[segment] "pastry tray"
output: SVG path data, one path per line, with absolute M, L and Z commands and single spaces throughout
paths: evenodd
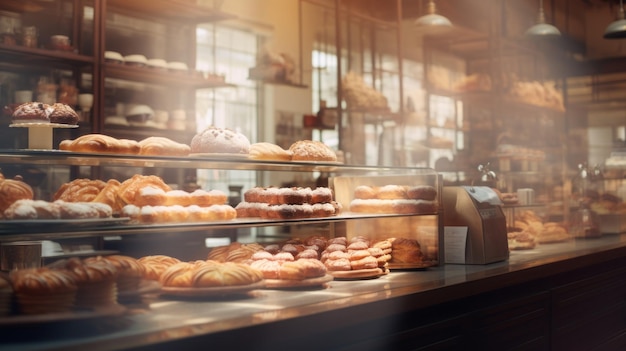
M 355 280 L 370 279 L 374 279 L 386 274 L 384 270 L 380 268 L 375 268 L 371 269 L 365 269 L 346 271 L 334 271 L 328 272 L 337 280 Z

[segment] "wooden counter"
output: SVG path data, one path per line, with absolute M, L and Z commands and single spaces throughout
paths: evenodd
M 512 252 L 509 261 L 482 266 L 448 265 L 420 271 L 396 271 L 377 279 L 353 281 L 332 281 L 326 289 L 280 290 L 255 290 L 251 297 L 214 300 L 172 300 L 152 297 L 130 306 L 130 313 L 123 317 L 56 323 L 2 324 L 0 350 L 37 350 L 41 349 L 90 350 L 136 349 L 141 350 L 185 350 L 198 348 L 210 350 L 393 350 L 418 349 L 477 349 L 586 350 L 596 347 L 605 350 L 626 349 L 626 235 L 612 235 L 596 239 L 581 239 L 559 244 L 543 245 L 534 250 Z

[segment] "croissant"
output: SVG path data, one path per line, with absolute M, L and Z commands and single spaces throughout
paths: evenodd
M 139 155 L 166 156 L 185 156 L 189 155 L 191 149 L 189 145 L 179 143 L 167 138 L 163 137 L 149 137 L 139 142 L 140 148 Z
M 117 200 L 117 195 L 119 188 L 122 184 L 120 182 L 114 179 L 110 179 L 105 186 L 91 202 L 96 202 L 103 203 L 109 205 L 112 209 L 114 213 L 120 212 L 121 208 Z
M 23 199 L 32 200 L 34 196 L 33 190 L 27 183 L 23 182 L 21 177 L 19 175 L 13 179 L 5 179 L 3 175 L 0 172 L 0 218 L 7 208 L 12 205 L 15 201 Z
M 151 186 L 155 188 L 159 188 L 166 192 L 172 190 L 160 177 L 153 175 L 148 175 L 146 176 L 137 174 L 122 183 L 119 188 L 117 194 L 117 200 L 119 208 L 121 208 L 129 204 L 136 205 L 137 199 L 140 193 L 140 190 L 145 187 Z
M 138 154 L 140 150 L 139 144 L 137 141 L 125 139 L 117 139 L 106 135 L 98 134 L 87 134 L 73 140 L 64 140 L 59 144 L 59 149 L 76 152 L 114 153 L 119 154 Z
M 84 178 L 79 178 L 68 183 L 64 183 L 53 196 L 54 200 L 60 200 L 68 202 L 90 202 L 94 200 L 105 187 L 106 183 L 100 180 L 92 180 Z

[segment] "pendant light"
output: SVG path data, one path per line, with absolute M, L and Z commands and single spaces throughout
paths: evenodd
M 560 36 L 561 34 L 559 29 L 554 26 L 550 24 L 546 23 L 545 13 L 543 7 L 543 0 L 539 0 L 539 12 L 538 16 L 537 23 L 528 29 L 525 34 L 528 37 L 537 37 Z
M 624 9 L 622 0 L 620 0 L 620 6 L 617 20 L 611 23 L 606 29 L 603 36 L 606 39 L 617 39 L 626 38 L 626 22 Z
M 429 0 L 427 10 L 427 14 L 418 18 L 415 22 L 415 25 L 419 27 L 452 27 L 452 24 L 449 19 L 443 16 L 436 13 L 436 6 L 433 0 Z

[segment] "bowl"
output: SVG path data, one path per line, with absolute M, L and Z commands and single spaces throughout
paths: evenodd
M 124 57 L 124 61 L 127 65 L 134 66 L 145 66 L 147 62 L 147 58 L 143 55 L 138 54 L 134 54 L 132 55 L 128 55 Z
M 154 58 L 152 59 L 147 60 L 146 65 L 151 68 L 160 69 L 166 69 L 167 67 L 167 63 L 165 60 L 161 59 Z
M 129 124 L 146 124 L 146 122 L 152 119 L 154 115 L 154 112 L 150 106 L 139 104 L 131 105 L 126 112 L 125 117 Z
M 185 72 L 189 69 L 186 63 L 182 62 L 172 61 L 174 62 L 170 62 L 167 64 L 167 68 L 172 71 L 181 72 Z
M 119 63 L 124 63 L 124 58 L 119 52 L 111 51 L 105 51 L 104 57 L 106 62 Z

